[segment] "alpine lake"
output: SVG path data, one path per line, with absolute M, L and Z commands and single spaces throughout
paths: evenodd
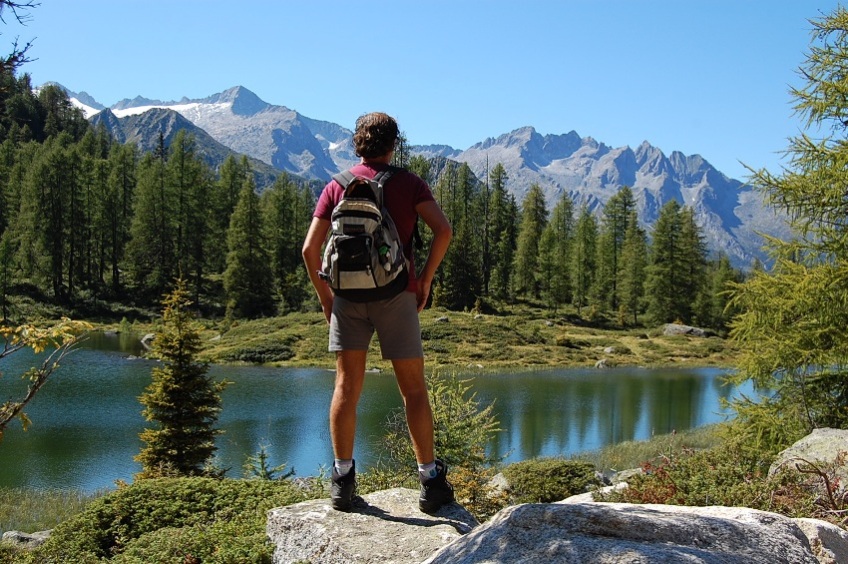
M 629 440 L 645 440 L 655 435 L 690 429 L 727 419 L 721 400 L 752 393 L 750 388 L 725 385 L 725 371 L 717 368 L 579 368 L 469 373 L 471 388 L 482 407 L 492 403 L 501 430 L 488 448 L 507 463 L 538 457 L 568 456 Z M 133 458 L 143 447 L 138 435 L 146 427 L 139 398 L 150 380 L 155 361 L 141 358 L 143 351 L 137 335 L 94 333 L 65 359 L 25 411 L 33 424 L 25 431 L 17 420 L 9 424 L 0 447 L 0 486 L 39 489 L 73 489 L 89 492 L 114 488 L 117 480 L 130 482 L 141 467 Z M 264 448 L 271 467 L 284 464 L 299 476 L 316 475 L 332 462 L 327 416 L 333 385 L 334 371 L 322 369 L 211 365 L 209 376 L 233 382 L 222 394 L 222 408 L 217 427 L 224 431 L 217 439 L 216 465 L 227 470 L 228 477 L 241 477 L 246 460 Z M 357 468 L 366 469 L 380 458 L 380 438 L 385 432 L 385 423 L 392 412 L 403 407 L 392 372 L 368 373 L 359 406 L 356 445 Z M 0 401 L 22 397 L 27 382 L 20 376 L 40 359 L 24 349 L 0 361 Z

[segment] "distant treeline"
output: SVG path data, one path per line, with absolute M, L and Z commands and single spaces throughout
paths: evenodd
M 725 255 L 709 258 L 702 233 L 692 209 L 670 200 L 661 210 L 650 237 L 639 224 L 632 190 L 624 185 L 599 212 L 577 204 L 564 192 L 551 211 L 547 209 L 541 186 L 532 185 L 520 205 L 507 189 L 508 177 L 503 165 L 496 164 L 482 183 L 476 179 L 467 164 L 447 163 L 431 186 L 453 227 L 455 235 L 435 284 L 434 303 L 450 309 L 486 309 L 489 302 L 523 299 L 542 302 L 554 313 L 566 307 L 587 319 L 607 318 L 622 326 L 644 323 L 682 322 L 696 324 L 723 332 L 733 312 L 727 310 L 727 283 L 742 280 L 742 273 L 734 269 Z M 405 158 L 406 150 L 400 149 L 401 163 L 430 182 L 432 162 L 420 157 Z
M 178 277 L 188 281 L 196 306 L 208 314 L 241 317 L 269 316 L 316 306 L 299 253 L 314 207 L 315 195 L 310 185 L 281 174 L 274 184 L 258 195 L 247 158 L 230 157 L 215 171 L 195 151 L 193 138 L 180 131 L 167 147 L 162 136 L 156 150 L 142 154 L 133 143 L 119 144 L 103 129 L 92 127 L 59 87 L 47 86 L 34 93 L 27 74 L 17 78 L 4 73 L 0 78 L 0 296 L 5 318 L 9 296 L 26 290 L 65 307 L 98 300 L 145 306 L 156 305 Z M 477 181 L 466 164 L 448 163 L 434 179 L 432 160 L 410 156 L 402 144 L 395 160 L 428 181 L 454 228 L 454 239 L 433 288 L 433 304 L 451 309 L 487 309 L 499 302 L 525 299 L 542 302 L 555 312 L 568 307 L 585 317 L 607 317 L 620 325 L 680 321 L 722 330 L 730 314 L 725 309 L 726 282 L 740 278 L 725 256 L 709 259 L 692 210 L 672 201 L 663 208 L 649 238 L 637 222 L 633 194 L 627 186 L 620 189 L 598 214 L 563 195 L 549 213 L 540 186 L 532 186 L 520 206 L 508 190 L 508 177 L 502 165 L 495 165 L 484 182 Z M 425 252 L 429 234 L 420 223 Z

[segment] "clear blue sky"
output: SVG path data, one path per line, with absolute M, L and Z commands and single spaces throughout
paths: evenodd
M 459 149 L 529 124 L 542 134 L 563 134 L 572 130 L 616 147 L 648 141 L 666 152 L 699 153 L 725 174 L 742 180 L 748 176 L 741 163 L 777 171 L 787 138 L 798 133 L 801 122 L 793 114 L 787 87 L 800 82 L 796 72 L 810 46 L 810 20 L 831 12 L 839 3 L 834 0 L 456 0 L 445 1 L 269 0 L 42 0 L 23 28 L 6 12 L 1 42 L 35 39 L 30 55 L 38 59 L 24 66 L 36 85 L 55 80 L 73 91 L 85 91 L 106 106 L 137 95 L 165 101 L 209 96 L 239 84 L 269 103 L 289 107 L 308 117 L 334 122 L 350 128 L 359 114 L 379 109 L 395 116 L 412 144 L 447 144 Z

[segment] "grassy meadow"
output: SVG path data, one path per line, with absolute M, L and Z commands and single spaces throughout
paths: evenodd
M 544 309 L 530 305 L 505 306 L 498 314 L 447 311 L 440 308 L 426 309 L 420 316 L 427 369 L 447 369 L 474 372 L 507 368 L 591 367 L 603 359 L 608 366 L 733 366 L 735 352 L 732 344 L 720 337 L 663 336 L 661 327 L 617 327 L 600 322 L 589 322 L 576 315 L 554 315 Z M 327 325 L 321 313 L 297 313 L 276 317 L 235 321 L 202 319 L 198 320 L 204 345 L 200 358 L 213 364 L 254 363 L 308 367 L 333 367 L 335 357 L 327 351 Z M 122 323 L 106 322 L 97 326 L 105 330 L 131 330 L 140 335 L 156 331 L 156 324 L 149 322 L 127 322 Z M 388 369 L 390 364 L 380 359 L 378 341 L 374 338 L 369 356 L 369 368 Z

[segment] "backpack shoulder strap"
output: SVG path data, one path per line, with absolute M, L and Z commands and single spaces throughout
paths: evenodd
M 346 170 L 336 174 L 332 178 L 342 186 L 342 188 L 346 190 L 348 186 L 356 177 L 350 170 Z
M 376 184 L 375 190 L 381 206 L 382 208 L 384 205 L 383 192 L 385 186 L 396 171 L 401 170 L 397 167 L 389 165 L 388 168 L 377 173 L 373 179 Z
M 394 173 L 401 169 L 397 167 L 389 165 L 387 169 L 381 171 L 376 174 L 373 180 L 377 182 L 382 188 L 387 183 Z

